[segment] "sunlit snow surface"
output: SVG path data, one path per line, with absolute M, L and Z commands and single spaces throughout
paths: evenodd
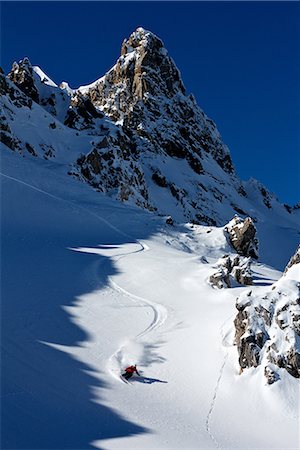
M 231 252 L 221 228 L 186 225 L 167 226 L 162 218 L 110 199 L 65 175 L 61 167 L 47 161 L 26 159 L 3 148 L 1 165 L 2 195 L 2 365 L 2 448 L 43 449 L 104 449 L 249 448 L 295 449 L 299 445 L 298 422 L 299 398 L 298 381 L 282 370 L 279 381 L 269 387 L 266 383 L 262 368 L 246 370 L 239 376 L 237 348 L 233 345 L 234 334 L 235 300 L 247 287 L 238 287 L 219 291 L 210 287 L 207 281 L 217 260 L 226 253 Z M 288 260 L 296 248 L 298 237 L 296 232 L 267 222 L 258 224 L 262 255 L 258 263 L 254 264 L 255 284 L 251 289 L 262 296 L 281 275 L 277 269 Z M 118 375 L 126 365 L 136 363 L 142 377 L 134 377 L 129 385 L 122 382 Z M 278 245 L 270 249 L 270 241 Z

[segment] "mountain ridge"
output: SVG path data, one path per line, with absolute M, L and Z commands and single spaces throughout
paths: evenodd
M 32 66 L 27 57 L 14 65 L 7 78 L 1 75 L 2 94 L 10 104 L 14 104 L 13 96 L 22 97 L 19 90 L 24 94 L 23 106 L 32 109 L 31 100 L 50 115 L 51 122 L 47 125 L 48 116 L 43 117 L 45 131 L 41 139 L 26 135 L 12 123 L 19 108 L 9 113 L 8 103 L 4 107 L 3 119 L 6 129 L 2 129 L 2 142 L 25 155 L 38 156 L 59 161 L 62 154 L 68 173 L 97 189 L 123 201 L 131 201 L 139 206 L 163 215 L 172 215 L 176 221 L 191 221 L 213 225 L 226 223 L 236 213 L 258 220 L 260 215 L 272 212 L 293 220 L 295 208 L 280 205 L 275 196 L 256 180 L 241 181 L 236 173 L 229 151 L 215 125 L 198 106 L 192 94 L 187 95 L 180 73 L 160 39 L 151 32 L 139 27 L 122 44 L 120 57 L 107 73 L 89 85 L 72 90 L 65 81 L 58 86 L 37 66 Z M 44 114 L 34 106 L 36 116 Z M 40 127 L 40 120 L 35 118 L 35 127 Z M 70 158 L 69 147 L 76 149 Z M 28 120 L 32 121 L 32 115 L 29 111 Z M 49 136 L 48 127 L 52 130 Z

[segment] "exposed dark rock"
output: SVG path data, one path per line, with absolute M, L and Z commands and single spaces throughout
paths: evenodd
M 239 284 L 246 285 L 252 285 L 253 283 L 252 273 L 251 268 L 251 259 L 249 258 L 244 259 L 240 262 L 240 258 L 236 257 L 232 263 L 232 274 L 234 278 Z
M 262 307 L 256 310 L 254 305 L 252 296 L 250 291 L 246 297 L 243 297 L 242 301 L 237 302 L 238 313 L 234 321 L 235 329 L 235 342 L 238 348 L 239 358 L 239 363 L 241 368 L 257 367 L 260 359 L 260 352 L 265 343 L 270 338 L 264 326 L 260 327 L 256 327 L 256 319 Z
M 0 94 L 4 96 L 7 95 L 8 97 L 16 107 L 20 108 L 25 106 L 31 109 L 32 103 L 32 99 L 28 97 L 21 91 L 8 79 L 2 74 L 0 74 Z
M 10 133 L 11 133 L 11 130 L 7 122 L 6 123 L 6 119 L 4 115 L 3 117 L 0 118 L 1 122 L 0 120 L 0 130 L 3 131 Z
M 265 205 L 268 209 L 270 209 L 272 208 L 271 203 L 271 199 L 269 194 L 265 188 L 263 187 L 261 187 L 261 193 L 263 197 L 263 201 Z
M 37 103 L 39 103 L 39 94 L 37 89 L 34 83 L 33 74 L 33 69 L 31 64 L 27 57 L 17 63 L 14 63 L 11 70 L 8 75 L 8 77 L 22 92 L 33 100 Z
M 168 216 L 166 220 L 166 224 L 173 226 L 174 224 L 173 218 L 170 216 Z
M 65 125 L 71 128 L 75 128 L 76 123 L 79 118 L 79 116 L 73 109 L 69 109 L 71 110 L 68 110 L 64 123 L 64 125 Z
M 300 245 L 299 245 L 294 255 L 292 256 L 287 265 L 284 272 L 285 273 L 293 266 L 300 263 Z
M 220 289 L 227 287 L 231 287 L 230 279 L 228 270 L 226 270 L 222 267 L 220 266 L 218 270 L 213 274 L 209 277 L 209 282 L 212 286 L 217 288 Z
M 92 186 L 103 192 L 111 193 L 117 191 L 117 198 L 122 201 L 126 201 L 134 195 L 136 202 L 141 207 L 154 211 L 154 207 L 150 204 L 148 191 L 142 169 L 134 159 L 135 148 L 134 145 L 127 136 L 119 134 L 117 137 L 112 138 L 107 136 L 97 143 L 93 149 L 87 154 L 80 157 L 77 161 L 76 166 L 81 176 Z M 104 171 L 105 176 L 101 176 Z M 76 174 L 76 170 L 72 171 Z
M 258 241 L 256 237 L 256 229 L 253 223 L 253 221 L 249 216 L 245 219 L 236 216 L 226 225 L 225 230 L 228 234 L 230 242 L 235 250 L 240 254 L 244 256 L 249 256 L 255 259 L 258 259 Z
M 170 156 L 172 157 L 183 158 L 187 155 L 186 154 L 184 147 L 177 142 L 175 141 L 166 141 L 161 143 L 161 146 L 166 153 Z
M 224 171 L 230 173 L 234 173 L 234 168 L 231 157 L 229 154 L 227 154 L 223 156 L 217 156 L 216 159 L 217 162 Z
M 232 208 L 239 214 L 246 216 L 248 214 L 236 205 L 235 204 L 231 204 Z
M 191 153 L 188 152 L 186 155 L 186 158 L 191 168 L 192 168 L 195 173 L 199 174 L 199 175 L 204 173 L 203 167 L 200 161 L 199 157 L 195 156 Z
M 247 197 L 247 194 L 243 186 L 241 184 L 240 187 L 238 189 L 238 193 L 244 197 Z
M 264 370 L 264 374 L 267 380 L 267 383 L 270 385 L 277 381 L 279 378 L 278 374 L 268 365 L 269 366 L 266 366 Z
M 66 117 L 64 123 L 66 126 L 80 130 L 89 129 L 95 128 L 95 119 L 103 119 L 104 116 L 103 113 L 97 110 L 91 101 L 89 97 L 85 96 L 79 92 L 71 98 L 70 107 L 67 112 Z
M 285 204 L 283 205 L 290 215 L 292 213 L 293 209 L 292 207 L 287 204 Z
M 199 224 L 204 224 L 210 226 L 215 226 L 217 225 L 216 220 L 212 217 L 210 217 L 202 213 L 196 213 L 195 216 L 194 223 Z
M 251 262 L 250 258 L 240 258 L 239 256 L 231 257 L 228 255 L 226 255 L 218 261 L 217 266 L 217 271 L 210 276 L 209 282 L 212 286 L 220 289 L 226 287 L 230 288 L 232 284 L 232 280 L 234 280 L 240 284 L 245 285 L 252 285 L 253 283 L 251 268 Z
M 46 159 L 54 158 L 55 156 L 55 151 L 52 145 L 48 145 L 44 143 L 39 145 L 43 151 L 43 158 Z
M 32 155 L 36 157 L 38 156 L 33 147 L 34 146 L 32 146 L 27 142 L 26 141 L 25 146 L 28 152 Z
M 152 179 L 158 186 L 163 187 L 167 187 L 167 182 L 165 177 L 158 172 L 154 172 L 152 175 Z
M 19 140 L 12 136 L 12 135 L 2 131 L 0 133 L 0 141 L 9 148 L 14 151 L 16 151 L 20 150 L 20 144 Z

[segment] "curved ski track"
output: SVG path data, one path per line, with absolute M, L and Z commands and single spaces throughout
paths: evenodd
M 150 324 L 142 331 L 132 338 L 135 342 L 144 337 L 158 328 L 165 322 L 168 316 L 167 308 L 162 305 L 139 296 L 133 294 L 124 289 L 115 282 L 113 281 L 112 277 L 108 276 L 111 288 L 120 294 L 128 298 L 133 302 L 151 308 L 153 312 L 153 318 Z M 121 364 L 123 350 L 126 346 L 126 342 L 114 352 L 109 359 L 109 363 L 108 368 L 110 372 L 113 377 L 119 379 L 120 370 L 122 369 Z M 135 253 L 138 253 L 150 250 L 148 246 L 139 241 L 137 242 L 141 248 L 137 250 L 119 256 L 115 256 L 116 261 L 129 256 Z
M 153 312 L 153 319 L 147 328 L 134 337 L 134 340 L 138 340 L 162 325 L 166 320 L 168 315 L 167 310 L 164 306 L 146 299 L 130 293 L 115 283 L 110 276 L 108 277 L 112 289 L 125 296 L 135 303 L 138 302 L 144 304 L 145 307 L 150 307 Z M 0 175 L 6 178 L 28 187 L 36 191 L 59 201 L 66 202 L 76 209 L 79 209 L 95 217 L 122 236 L 131 237 L 126 233 L 125 233 L 117 227 L 113 225 L 102 217 L 92 211 L 77 204 L 72 201 L 64 199 L 16 178 L 0 172 Z M 122 258 L 127 257 L 133 254 L 149 250 L 149 247 L 145 244 L 143 244 L 139 241 L 135 242 L 142 248 L 122 255 L 114 255 L 116 262 Z M 120 361 L 122 350 L 125 346 L 121 346 L 109 359 L 111 363 L 113 360 Z M 115 377 L 116 369 L 110 368 L 111 374 Z M 118 373 L 120 370 L 119 366 Z

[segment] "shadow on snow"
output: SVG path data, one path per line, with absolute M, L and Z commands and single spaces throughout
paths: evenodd
M 139 377 L 135 377 L 130 380 L 130 382 L 137 382 L 145 384 L 162 383 L 169 383 L 166 381 L 160 380 L 158 379 L 141 376 Z
M 94 448 L 92 442 L 150 432 L 146 429 L 125 419 L 107 406 L 95 402 L 94 394 L 95 388 L 107 389 L 108 385 L 98 371 L 62 352 L 41 343 L 45 342 L 75 347 L 91 339 L 73 320 L 63 307 L 76 305 L 76 298 L 83 294 L 106 286 L 108 277 L 116 273 L 112 260 L 108 258 L 73 252 L 68 249 L 72 247 L 104 245 L 118 245 L 126 243 L 126 238 L 100 221 L 93 215 L 83 214 L 77 206 L 51 198 L 13 181 L 4 180 L 2 194 L 2 207 L 7 212 L 2 219 L 2 278 L 2 318 L 1 336 L 2 352 L 2 394 L 1 398 L 2 414 L 1 420 L 3 449 L 85 449 Z M 109 216 L 113 212 L 116 216 L 109 219 L 116 225 L 122 221 L 122 213 L 129 222 L 128 228 L 135 239 L 147 238 L 154 230 L 153 224 L 147 232 L 144 215 L 139 221 L 140 213 L 133 209 L 130 220 L 126 210 L 116 204 L 116 212 L 108 209 L 96 213 Z M 143 377 L 142 382 L 149 383 L 162 381 Z M 105 262 L 105 272 L 100 270 Z M 152 222 L 149 214 L 148 223 Z

